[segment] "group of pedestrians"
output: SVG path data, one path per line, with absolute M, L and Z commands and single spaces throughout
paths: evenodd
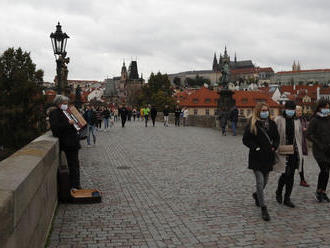
M 256 192 L 251 195 L 255 201 L 256 206 L 261 207 L 261 213 L 262 217 L 265 221 L 269 221 L 270 217 L 264 199 L 264 189 L 268 181 L 270 171 L 274 170 L 281 173 L 275 193 L 277 202 L 291 208 L 295 208 L 295 204 L 291 201 L 291 196 L 294 184 L 294 179 L 295 171 L 299 168 L 302 186 L 309 186 L 305 180 L 304 175 L 304 160 L 303 156 L 308 154 L 306 138 L 313 142 L 313 146 L 312 151 L 320 169 L 315 197 L 318 202 L 330 202 L 326 192 L 329 177 L 330 161 L 330 128 L 329 102 L 325 100 L 320 100 L 308 126 L 307 121 L 302 116 L 302 110 L 300 106 L 296 106 L 295 102 L 291 101 L 286 102 L 285 109 L 281 115 L 272 120 L 269 113 L 269 106 L 263 103 L 256 106 L 243 135 L 243 144 L 249 148 L 248 168 L 254 171 L 256 182 Z M 283 196 L 284 187 L 285 191 Z

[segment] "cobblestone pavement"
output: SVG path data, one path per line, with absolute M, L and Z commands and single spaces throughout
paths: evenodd
M 99 204 L 82 205 L 64 204 L 59 205 L 49 240 L 49 247 L 204 247 L 330 247 L 330 205 L 325 203 L 319 204 L 314 199 L 318 168 L 311 155 L 306 160 L 306 178 L 312 187 L 306 188 L 299 186 L 299 177 L 296 175 L 292 201 L 297 204 L 297 209 L 290 209 L 275 202 L 276 181 L 279 175 L 272 172 L 266 191 L 266 201 L 272 220 L 266 223 L 261 219 L 260 209 L 255 206 L 251 195 L 255 188 L 255 181 L 253 173 L 247 169 L 247 148 L 242 145 L 240 136 L 228 136 L 222 137 L 218 131 L 212 129 L 191 127 L 163 127 L 162 123 L 157 123 L 155 127 L 145 128 L 142 122 L 128 123 L 125 128 L 121 128 L 118 121 L 110 132 L 97 132 L 97 145 L 87 149 L 85 140 L 80 153 L 82 186 L 88 188 L 99 188 L 103 193 L 103 201 Z

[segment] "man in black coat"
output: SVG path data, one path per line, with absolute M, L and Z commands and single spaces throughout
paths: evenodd
M 51 129 L 54 136 L 59 138 L 60 150 L 63 150 L 66 156 L 70 174 L 71 188 L 81 189 L 80 180 L 80 170 L 78 152 L 81 147 L 79 137 L 77 132 L 73 125 L 75 121 L 71 120 L 68 120 L 63 111 L 66 111 L 68 107 L 68 98 L 61 95 L 57 95 L 54 100 L 54 102 L 57 108 L 51 112 L 49 116 L 50 124 Z
M 126 108 L 124 104 L 119 110 L 119 111 L 121 118 L 122 124 L 122 128 L 124 128 L 127 118 L 128 112 L 127 108 Z
M 180 120 L 181 110 L 177 104 L 175 111 L 175 126 L 180 126 Z
M 157 110 L 154 105 L 153 107 L 152 105 L 151 111 L 150 112 L 153 125 L 154 126 L 155 126 L 155 122 L 157 114 Z

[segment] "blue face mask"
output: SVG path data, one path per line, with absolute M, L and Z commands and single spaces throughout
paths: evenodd
M 285 112 L 288 117 L 293 117 L 295 114 L 295 110 L 286 109 Z
M 321 113 L 325 116 L 329 115 L 330 111 L 330 109 L 326 108 L 322 108 L 321 111 Z
M 263 111 L 261 112 L 260 113 L 260 118 L 263 119 L 267 119 L 269 116 L 269 111 Z

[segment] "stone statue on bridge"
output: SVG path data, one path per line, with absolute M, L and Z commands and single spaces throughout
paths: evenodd
M 228 62 L 226 61 L 221 70 L 222 75 L 221 78 L 220 84 L 224 89 L 228 89 L 228 84 L 230 80 L 230 70 Z

